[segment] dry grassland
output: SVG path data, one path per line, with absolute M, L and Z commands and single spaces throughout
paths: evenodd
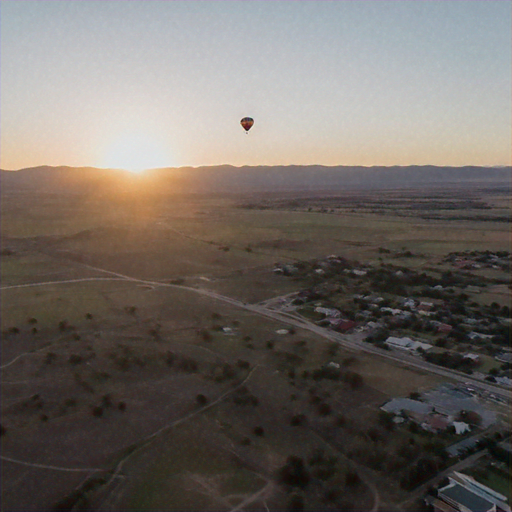
M 384 431 L 378 424 L 378 408 L 387 398 L 430 388 L 440 379 L 341 348 L 334 356 L 324 338 L 299 328 L 283 336 L 275 331 L 290 326 L 193 290 L 210 291 L 251 303 L 299 290 L 302 283 L 272 274 L 273 264 L 336 254 L 362 261 L 378 261 L 378 247 L 424 253 L 424 257 L 399 262 L 417 267 L 435 265 L 445 253 L 467 249 L 508 250 L 508 224 L 432 221 L 353 213 L 343 215 L 239 209 L 239 199 L 214 197 L 167 200 L 132 199 L 121 195 L 109 202 L 97 198 L 9 197 L 2 204 L 2 248 L 11 252 L 2 254 L 2 428 L 2 456 L 2 510 L 47 511 L 87 481 L 90 488 L 82 493 L 93 510 L 230 510 L 245 502 L 244 510 L 286 510 L 291 490 L 278 482 L 277 473 L 291 454 L 308 460 L 319 450 L 338 461 L 333 479 L 316 479 L 314 490 L 306 492 L 306 510 L 371 509 L 377 499 L 391 507 L 407 496 L 397 483 L 402 468 L 413 460 L 389 457 L 376 466 L 371 454 L 404 451 L 404 431 Z M 312 379 L 312 373 L 330 361 L 362 376 L 363 384 L 355 390 L 345 382 Z M 498 287 L 474 300 L 488 300 L 508 291 Z M 303 413 L 308 421 L 293 427 L 290 419 Z M 362 481 L 347 485 L 347 475 L 356 472 Z M 162 282 L 158 284 L 124 280 L 122 276 Z M 123 478 L 108 480 L 117 467 Z M 368 435 L 372 426 L 378 430 L 374 441 Z M 195 289 L 168 286 L 173 281 Z M 76 500 L 75 511 L 85 504 Z M 328 494 L 335 487 L 342 493 Z

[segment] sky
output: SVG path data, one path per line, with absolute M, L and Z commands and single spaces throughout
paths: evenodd
M 41 165 L 89 166 L 139 169 L 146 168 L 229 164 L 234 165 L 511 165 L 512 155 L 512 2 L 505 0 L 220 0 L 0 0 L 0 168 L 12 170 Z M 240 125 L 241 117 L 254 117 L 254 126 L 247 135 Z

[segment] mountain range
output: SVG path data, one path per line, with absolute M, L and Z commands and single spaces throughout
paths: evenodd
M 462 167 L 420 166 L 398 166 L 384 167 L 300 165 L 278 166 L 242 166 L 220 165 L 216 166 L 168 168 L 153 169 L 137 174 L 122 170 L 88 167 L 44 166 L 21 169 L 16 171 L 0 170 L 1 185 L 3 192 L 19 191 L 53 193 L 103 193 L 113 189 L 117 191 L 143 190 L 158 193 L 234 193 L 304 191 L 337 191 L 359 189 L 386 189 L 454 186 L 491 187 L 511 187 L 511 167 L 489 167 L 467 166 Z

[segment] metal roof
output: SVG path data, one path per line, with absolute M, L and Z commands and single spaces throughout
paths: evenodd
M 444 497 L 457 503 L 462 505 L 473 512 L 485 512 L 489 511 L 494 507 L 494 503 L 474 493 L 462 486 L 456 483 L 453 483 L 444 488 L 440 489 L 439 492 L 440 497 Z

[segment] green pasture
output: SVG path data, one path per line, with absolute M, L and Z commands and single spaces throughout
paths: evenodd
M 504 495 L 510 500 L 512 496 L 512 491 L 510 478 L 510 474 L 508 475 L 504 472 L 498 470 L 490 466 L 483 468 L 473 468 L 465 471 L 479 482 Z

